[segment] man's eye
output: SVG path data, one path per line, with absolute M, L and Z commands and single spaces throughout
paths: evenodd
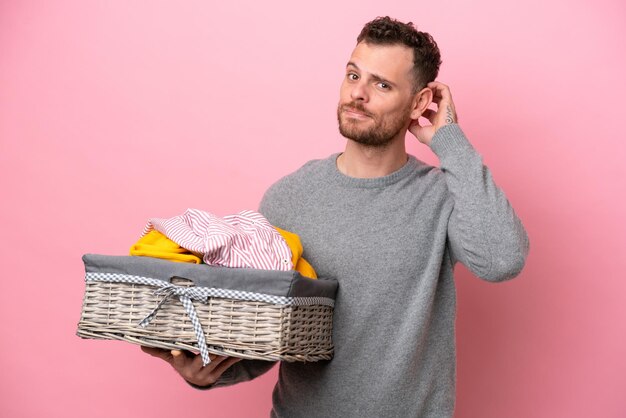
M 379 82 L 378 84 L 380 88 L 387 90 L 391 87 L 386 83 L 384 82 Z
M 356 80 L 358 79 L 358 75 L 357 75 L 353 73 L 348 73 L 347 76 L 348 79 L 351 80 Z

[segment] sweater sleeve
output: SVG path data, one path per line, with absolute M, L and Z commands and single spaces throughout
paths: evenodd
M 440 159 L 440 167 L 443 173 L 454 204 L 448 224 L 448 244 L 453 264 L 460 260 L 473 274 L 487 281 L 503 281 L 517 276 L 524 266 L 529 248 L 528 236 L 522 224 L 501 189 L 496 186 L 490 171 L 482 162 L 482 158 L 471 145 L 458 125 L 452 124 L 437 129 L 430 147 Z
M 269 371 L 277 362 L 258 360 L 242 360 L 228 368 L 214 384 L 207 386 L 200 386 L 187 382 L 191 386 L 197 389 L 205 390 L 228 386 L 252 380 Z

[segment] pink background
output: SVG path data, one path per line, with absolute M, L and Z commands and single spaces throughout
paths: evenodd
M 493 286 L 458 268 L 458 384 L 457 417 L 626 417 L 626 320 L 624 163 L 626 147 L 623 131 L 626 63 L 624 57 L 626 7 L 622 1 L 527 1 L 514 5 L 498 0 L 463 2 L 399 1 L 251 2 L 77 1 L 0 2 L 0 166 L 3 284 L 0 289 L 0 417 L 267 417 L 277 369 L 251 383 L 209 392 L 191 390 L 167 365 L 142 353 L 137 346 L 120 342 L 82 340 L 75 336 L 84 291 L 82 253 L 125 254 L 150 216 L 169 217 L 195 206 L 222 215 L 256 207 L 266 187 L 307 161 L 342 149 L 344 141 L 337 132 L 335 111 L 343 69 L 363 23 L 384 14 L 415 22 L 438 40 L 444 61 L 439 80 L 450 85 L 462 126 L 525 223 L 531 238 L 531 251 L 525 271 L 513 281 Z M 432 164 L 437 163 L 430 150 L 411 139 L 409 151 Z

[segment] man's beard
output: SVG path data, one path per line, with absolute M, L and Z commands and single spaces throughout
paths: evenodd
M 381 121 L 374 115 L 366 111 L 361 103 L 346 103 L 348 104 L 338 105 L 337 114 L 340 134 L 345 137 L 365 146 L 378 148 L 387 146 L 408 124 L 410 117 L 410 109 L 403 115 L 386 120 Z M 342 113 L 344 109 L 352 109 L 362 113 L 372 118 L 375 123 L 373 127 L 365 129 L 358 126 L 359 124 L 368 121 L 357 121 L 346 118 L 342 122 Z

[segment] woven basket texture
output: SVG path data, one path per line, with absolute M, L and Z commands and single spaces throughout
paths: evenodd
M 223 298 L 209 297 L 207 303 L 197 301 L 193 303 L 205 333 L 208 351 L 213 354 L 232 356 L 246 359 L 295 361 L 308 362 L 331 359 L 333 354 L 332 335 L 332 307 L 322 305 L 294 306 Z M 86 282 L 86 286 L 81 317 L 78 327 L 77 335 L 83 338 L 121 340 L 140 345 L 168 349 L 182 349 L 197 352 L 198 348 L 196 335 L 190 319 L 178 297 L 174 296 L 164 303 L 150 323 L 144 328 L 138 325 L 160 301 L 162 297 L 154 294 L 156 287 L 147 285 L 109 282 Z M 176 279 L 177 286 L 189 286 L 191 282 L 184 279 Z

